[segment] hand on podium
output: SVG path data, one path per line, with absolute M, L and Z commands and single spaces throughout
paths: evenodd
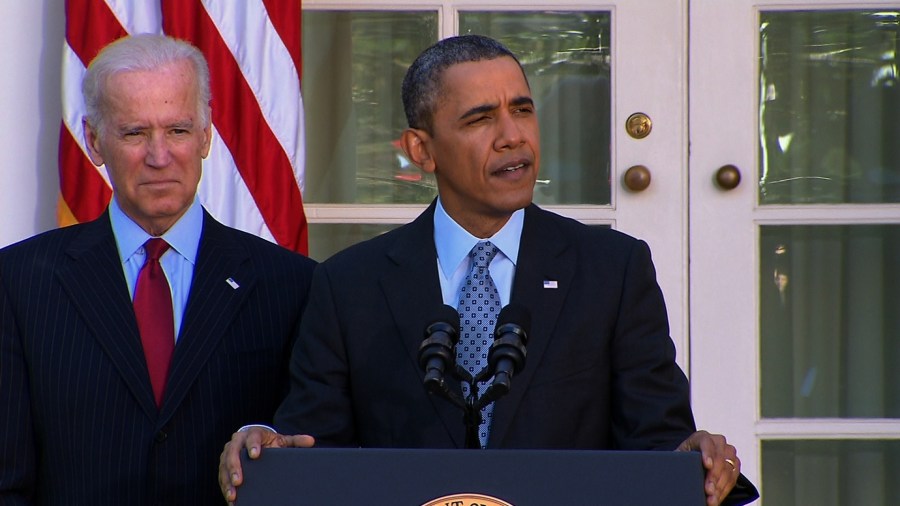
M 240 458 L 242 449 L 246 449 L 250 459 L 259 458 L 263 448 L 308 448 L 314 446 L 315 440 L 312 436 L 304 435 L 282 435 L 265 426 L 255 425 L 246 427 L 234 433 L 231 440 L 226 444 L 220 457 L 219 474 L 219 482 L 222 493 L 227 502 L 232 505 L 236 499 L 237 493 L 236 489 L 243 483 L 243 475 Z
M 740 474 L 740 460 L 737 456 L 735 447 L 727 442 L 724 436 L 701 430 L 694 433 L 678 446 L 677 451 L 700 451 L 703 465 L 706 470 L 706 477 L 704 485 L 708 506 L 718 506 L 724 500 L 735 485 Z

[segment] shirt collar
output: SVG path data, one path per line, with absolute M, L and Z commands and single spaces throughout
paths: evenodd
M 439 262 L 445 277 L 449 278 L 472 249 L 481 239 L 474 236 L 465 230 L 448 215 L 438 197 L 434 217 L 434 239 Z M 517 262 L 519 247 L 524 220 L 524 209 L 519 209 L 513 213 L 505 225 L 489 239 L 515 266 Z
M 203 226 L 203 212 L 199 201 L 196 197 L 191 205 L 182 217 L 162 236 L 171 247 L 192 264 L 195 264 L 199 245 L 199 241 Z M 129 217 L 118 204 L 116 199 L 112 197 L 109 207 L 109 213 L 111 224 L 118 248 L 121 261 L 124 263 L 136 253 L 151 236 Z

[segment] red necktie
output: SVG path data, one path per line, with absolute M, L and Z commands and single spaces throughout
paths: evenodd
M 151 238 L 144 244 L 146 255 L 145 262 L 139 273 L 135 287 L 134 308 L 157 406 L 161 404 L 175 341 L 173 307 L 171 294 L 167 280 L 160 264 L 159 259 L 170 246 L 161 238 Z

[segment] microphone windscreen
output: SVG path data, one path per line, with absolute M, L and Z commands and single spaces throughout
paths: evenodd
M 520 326 L 526 333 L 530 333 L 531 319 L 530 311 L 524 306 L 518 303 L 511 303 L 502 308 L 500 313 L 498 316 L 497 327 L 511 323 Z
M 429 326 L 435 323 L 448 323 L 455 329 L 458 331 L 460 325 L 459 320 L 459 314 L 457 309 L 445 304 L 438 309 L 433 318 L 429 320 Z

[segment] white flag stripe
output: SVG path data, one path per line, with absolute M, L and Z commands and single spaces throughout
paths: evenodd
M 303 141 L 302 119 L 298 73 L 290 54 L 271 22 L 261 0 L 249 0 L 245 2 L 224 2 L 204 0 L 203 4 L 213 22 L 217 27 L 223 40 L 234 56 L 261 109 L 263 116 L 286 154 L 294 170 L 295 178 L 302 189 L 303 152 L 301 148 Z
M 162 17 L 160 4 L 159 0 L 105 0 L 110 10 L 124 28 L 129 34 L 146 33 L 162 33 Z
M 85 143 L 84 130 L 82 121 L 86 113 L 85 107 L 81 91 L 81 83 L 86 70 L 80 59 L 68 44 L 64 44 L 62 59 L 63 72 L 62 77 L 62 107 L 63 123 L 89 162 L 89 158 Z M 110 183 L 105 166 L 97 167 L 90 163 L 110 186 Z
M 213 133 L 210 154 L 203 164 L 203 173 L 198 193 L 205 208 L 219 221 L 274 242 L 275 238 L 266 224 L 245 182 L 240 174 L 229 150 L 213 126 Z

